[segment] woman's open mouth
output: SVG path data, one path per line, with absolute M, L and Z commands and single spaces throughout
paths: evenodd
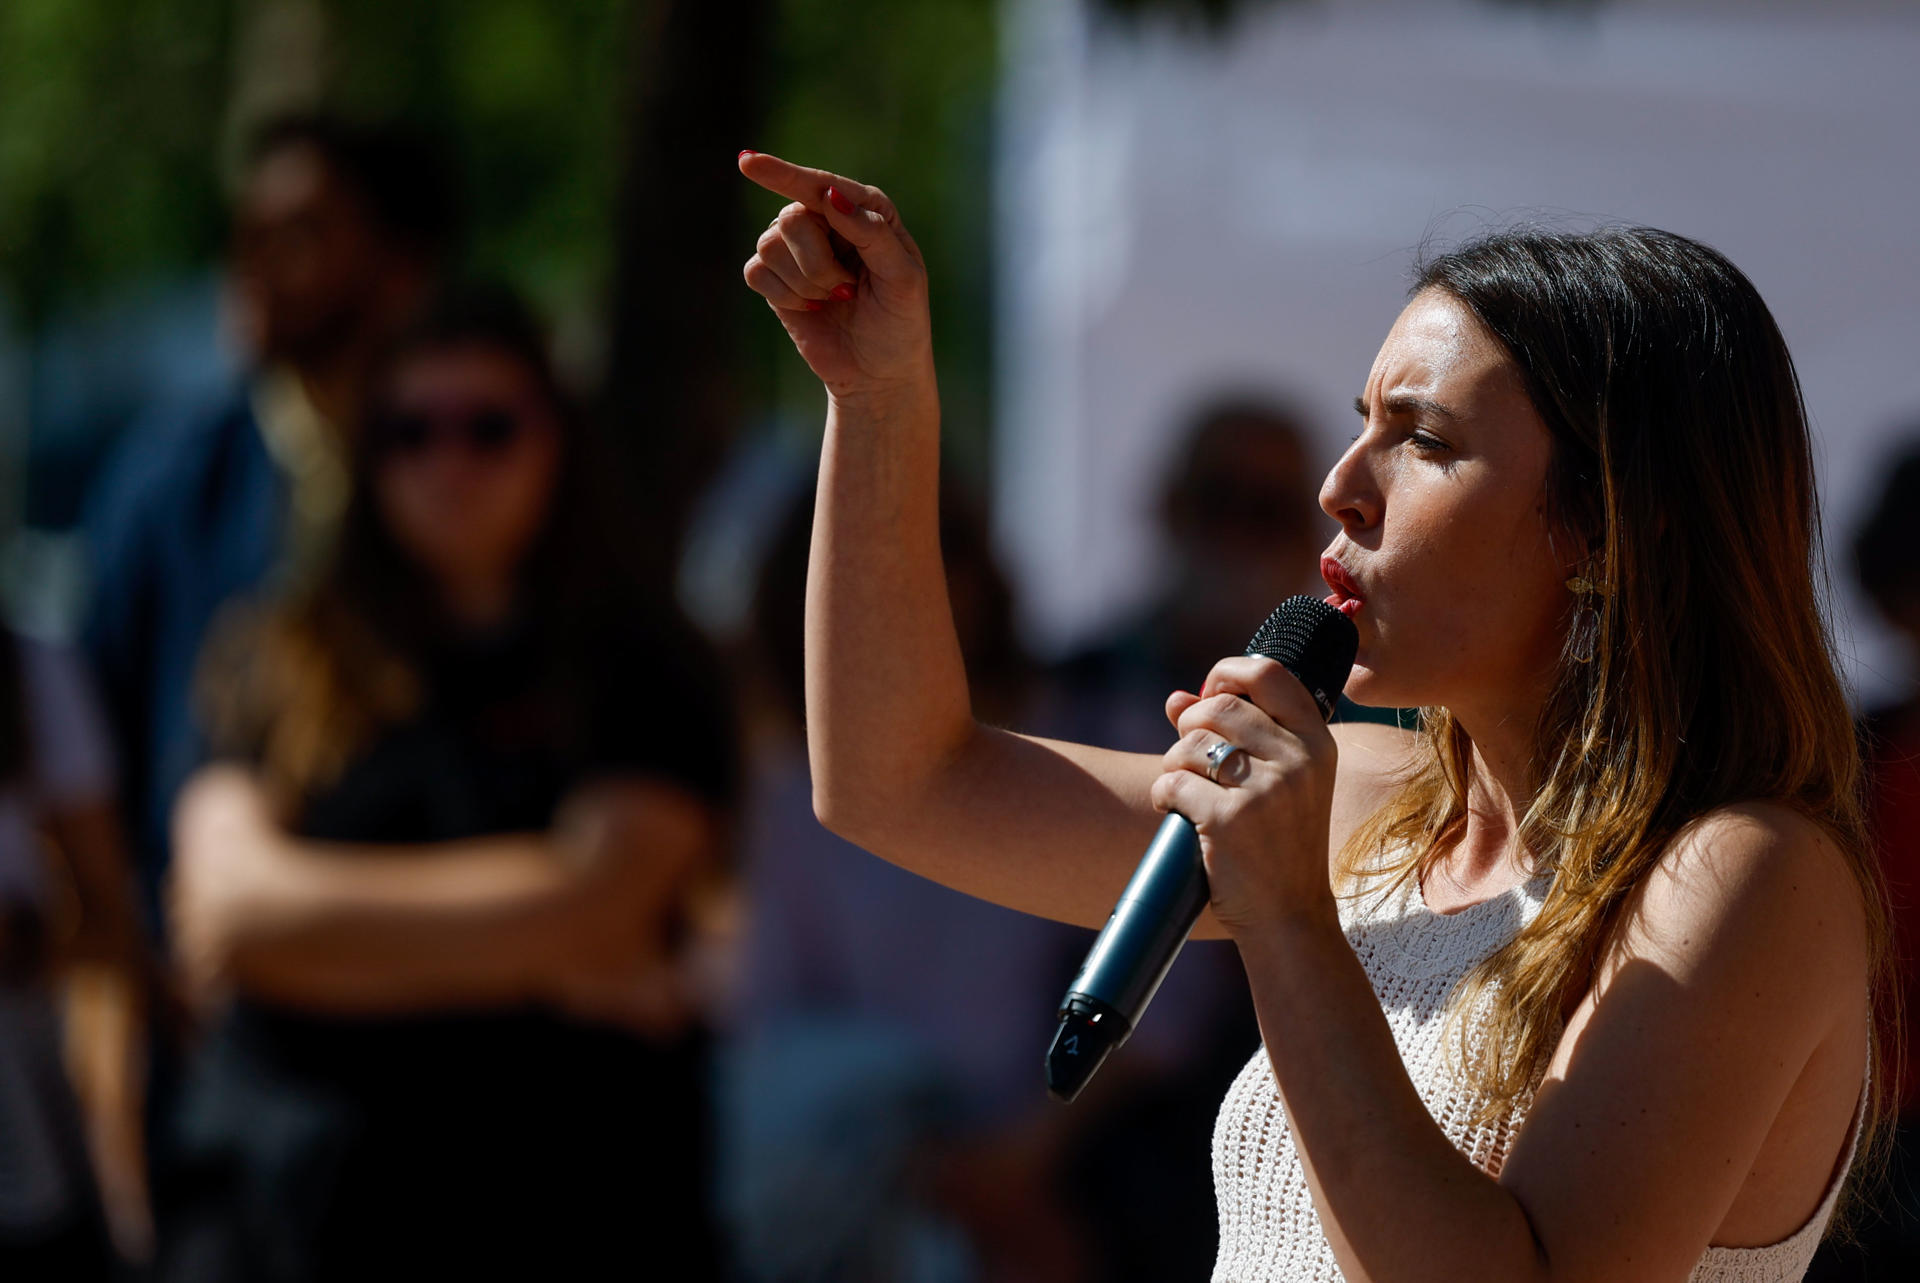
M 1364 604 L 1364 599 L 1356 583 L 1336 559 L 1324 555 L 1319 563 L 1323 580 L 1332 591 L 1324 601 L 1350 618 L 1354 617 Z

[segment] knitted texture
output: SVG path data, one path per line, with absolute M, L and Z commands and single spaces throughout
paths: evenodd
M 1537 916 L 1549 884 L 1545 875 L 1455 914 L 1436 914 L 1426 907 L 1413 880 L 1342 901 L 1341 922 L 1381 1004 L 1409 1075 L 1429 1111 L 1455 1146 L 1489 1174 L 1497 1174 L 1531 1102 L 1531 1093 L 1489 1124 L 1473 1125 L 1476 1099 L 1454 1071 L 1455 1036 L 1447 1020 L 1447 1002 L 1457 982 Z M 1329 1283 L 1343 1278 L 1319 1222 L 1263 1047 L 1240 1073 L 1224 1099 L 1213 1138 L 1213 1164 L 1220 1223 L 1220 1245 L 1212 1283 Z M 1853 1140 L 1818 1210 L 1799 1232 L 1777 1244 L 1756 1248 L 1709 1247 L 1690 1275 L 1690 1283 L 1775 1283 L 1802 1278 L 1824 1231 L 1855 1150 L 1860 1123 L 1856 1120 Z M 1488 996 L 1466 1021 L 1469 1041 L 1480 1046 Z

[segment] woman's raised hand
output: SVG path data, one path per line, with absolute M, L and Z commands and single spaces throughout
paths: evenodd
M 809 366 L 837 400 L 892 395 L 930 385 L 933 373 L 924 260 L 890 200 L 878 189 L 824 171 L 798 166 L 768 154 L 744 151 L 739 158 L 740 171 L 755 183 L 790 200 L 761 235 L 743 273 L 748 286 L 767 300 Z

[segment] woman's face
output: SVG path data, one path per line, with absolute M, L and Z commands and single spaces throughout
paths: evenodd
M 516 357 L 478 344 L 425 351 L 406 358 L 393 372 L 383 410 L 368 427 L 376 436 L 375 494 L 381 518 L 401 550 L 444 585 L 499 582 L 514 572 L 544 525 L 560 459 L 560 427 L 535 378 Z
M 1572 601 L 1564 582 L 1578 567 L 1568 535 L 1550 535 L 1545 485 L 1551 440 L 1502 346 L 1462 303 L 1432 288 L 1416 296 L 1399 316 L 1374 362 L 1360 404 L 1363 430 L 1328 475 L 1320 494 L 1321 505 L 1342 527 L 1321 562 L 1336 604 L 1352 616 L 1359 633 L 1359 652 L 1347 692 L 1360 703 L 1379 706 L 1445 705 L 1457 714 L 1507 716 L 1518 701 L 1541 700 L 1562 650 Z

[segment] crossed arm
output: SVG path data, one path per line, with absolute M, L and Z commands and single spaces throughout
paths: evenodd
M 567 1007 L 611 1002 L 608 1018 L 669 1023 L 674 994 L 646 992 L 650 980 L 662 980 L 669 922 L 691 883 L 711 866 L 718 837 L 707 805 L 670 786 L 640 779 L 602 781 L 571 798 L 552 831 L 492 836 L 420 847 L 345 846 L 294 838 L 274 823 L 257 783 L 238 767 L 209 767 L 191 782 L 176 809 L 176 863 L 171 902 L 176 951 L 191 984 L 204 995 L 229 986 L 309 1009 L 365 1013 L 545 1002 Z M 622 993 L 608 980 L 629 977 L 635 982 Z

